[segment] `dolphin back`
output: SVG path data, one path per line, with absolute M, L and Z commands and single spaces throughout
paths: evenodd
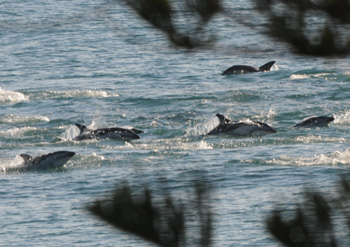
M 293 128 L 308 128 L 323 127 L 327 127 L 333 120 L 334 122 L 334 117 L 318 116 L 320 117 L 312 117 L 305 119 L 301 122 L 293 126 Z
M 133 128 L 130 130 L 137 134 L 141 134 L 145 132 L 144 131 L 134 128 Z
M 33 157 L 27 154 L 20 154 L 20 157 L 22 157 L 24 161 L 24 165 L 20 167 L 18 167 L 18 170 L 22 171 L 43 170 L 62 167 L 69 159 L 75 155 L 75 153 L 74 152 L 66 151 L 58 151 L 52 153 L 44 154 L 39 156 Z
M 224 133 L 229 134 L 235 136 L 261 136 L 273 133 L 277 133 L 277 131 L 272 128 L 268 125 L 262 122 L 254 121 L 247 122 L 243 121 L 233 121 L 226 118 L 222 115 L 220 114 L 216 114 L 216 117 L 218 117 L 220 124 L 209 132 L 207 135 L 215 135 Z
M 92 130 L 93 129 L 89 129 L 85 126 L 77 123 L 74 125 L 78 127 L 80 131 L 79 135 L 74 138 L 74 140 L 78 140 L 78 141 L 82 140 L 97 139 L 106 139 L 123 140 L 127 140 L 140 139 L 140 136 L 137 134 L 143 133 L 143 131 L 135 128 L 129 129 L 115 127 L 113 128 L 104 128 Z
M 249 73 L 253 72 L 257 72 L 260 71 L 256 68 L 251 66 L 245 65 L 235 65 L 225 70 L 222 74 L 222 75 L 239 74 Z
M 275 64 L 275 61 L 270 61 L 272 62 L 269 62 L 260 67 L 259 70 L 261 72 L 270 71 L 271 67 Z
M 94 131 L 96 132 L 98 131 L 98 133 L 96 133 L 96 136 L 102 138 L 108 138 L 118 140 L 123 140 L 127 141 L 129 140 L 140 139 L 140 135 L 139 137 L 138 133 L 143 133 L 143 131 L 136 129 L 128 129 L 115 127 L 115 128 L 102 129 L 98 130 Z

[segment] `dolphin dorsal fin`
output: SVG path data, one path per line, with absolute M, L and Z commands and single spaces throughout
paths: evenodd
M 220 114 L 216 114 L 216 118 L 217 116 L 220 122 L 221 125 L 225 120 L 225 117 L 224 116 Z
M 21 156 L 25 162 L 25 163 L 29 162 L 33 159 L 30 155 L 26 154 L 20 154 L 20 158 Z
M 232 121 L 226 118 L 221 114 L 216 114 L 216 118 L 217 116 L 220 122 L 220 124 L 230 123 Z
M 260 67 L 259 70 L 260 71 L 264 72 L 265 71 L 270 71 L 271 67 L 274 65 L 275 61 L 271 61 L 267 63 Z
M 88 130 L 88 128 L 84 125 L 79 124 L 75 123 L 75 127 L 76 126 L 79 128 L 80 132 L 81 133 L 82 133 Z

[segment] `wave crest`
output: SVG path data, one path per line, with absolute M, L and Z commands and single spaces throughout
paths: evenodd
M 28 97 L 23 94 L 19 92 L 17 92 L 5 90 L 0 87 L 0 104 L 8 103 L 15 102 L 13 103 L 21 102 L 29 99 L 28 98 Z
M 70 91 L 46 91 L 36 92 L 32 94 L 32 98 L 39 99 L 46 99 L 65 98 L 101 98 L 114 97 L 118 97 L 120 96 L 116 93 L 109 93 L 105 91 L 97 90 L 74 90 Z
M 316 155 L 313 157 L 299 157 L 295 158 L 286 156 L 283 156 L 277 159 L 274 159 L 270 161 L 267 161 L 268 164 L 283 165 L 305 166 L 331 165 L 335 166 L 336 165 L 350 165 L 350 149 L 346 149 L 344 152 L 337 151 L 331 154 L 324 154 Z
M 0 116 L 0 123 L 10 124 L 19 123 L 29 123 L 46 122 L 50 122 L 50 120 L 48 117 L 42 116 L 21 116 L 10 114 L 5 114 L 7 115 Z

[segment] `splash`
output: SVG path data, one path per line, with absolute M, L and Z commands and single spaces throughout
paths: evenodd
M 261 112 L 260 115 L 257 115 L 253 117 L 255 118 L 262 119 L 266 118 L 268 119 L 272 119 L 277 116 L 277 112 L 274 108 L 270 108 L 268 112 L 267 113 L 265 112 Z M 250 122 L 248 121 L 252 122 L 252 120 L 247 119 L 246 118 L 244 122 L 248 122 L 246 121 Z
M 270 161 L 267 161 L 268 164 L 281 165 L 305 166 L 311 166 L 330 165 L 334 166 L 339 165 L 350 165 L 350 149 L 346 149 L 344 152 L 337 151 L 331 154 L 324 154 L 316 155 L 313 157 L 300 157 L 294 158 L 286 156 L 283 156 L 277 159 L 274 159 Z
M 274 118 L 277 114 L 276 110 L 272 108 L 270 108 L 268 113 L 267 116 L 268 119 Z
M 207 134 L 209 132 L 220 124 L 219 121 L 220 120 L 216 117 L 212 117 L 211 119 L 203 124 L 203 123 L 196 124 L 194 127 L 189 127 L 186 131 L 185 137 L 186 136 L 198 136 Z
M 270 71 L 278 71 L 279 69 L 276 63 L 271 67 Z
M 334 119 L 334 123 L 342 125 L 350 125 L 350 110 L 348 110 L 344 112 L 343 113 L 334 115 L 335 121 Z
M 68 141 L 68 140 L 70 141 L 72 140 L 80 134 L 80 132 L 79 128 L 74 125 L 72 125 L 68 127 L 65 132 L 60 135 L 59 138 L 63 140 Z
M 27 100 L 28 100 L 28 96 L 27 98 L 24 94 L 17 92 L 5 90 L 0 87 L 0 104 L 9 103 L 14 103 L 21 102 Z
M 24 165 L 24 160 L 18 155 L 12 160 L 2 160 L 0 163 L 0 174 L 5 174 L 9 172 L 15 172 Z

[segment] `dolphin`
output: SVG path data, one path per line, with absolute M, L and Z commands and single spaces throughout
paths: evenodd
M 24 171 L 33 170 L 42 170 L 56 168 L 62 167 L 69 159 L 75 155 L 75 153 L 74 152 L 64 151 L 56 151 L 58 152 L 47 153 L 49 154 L 44 154 L 39 156 L 33 157 L 27 154 L 20 154 L 20 156 L 24 161 L 24 162 L 23 166 L 18 167 L 18 170 L 26 170 Z
M 220 123 L 217 127 L 210 131 L 207 135 L 215 135 L 224 133 L 236 136 L 261 136 L 273 133 L 277 133 L 277 131 L 272 128 L 268 125 L 264 123 L 256 121 L 232 121 L 226 118 L 222 115 L 220 114 L 216 114 L 216 116 L 219 119 Z
M 97 139 L 108 139 L 106 138 L 117 140 L 124 140 L 128 141 L 129 140 L 140 139 L 140 136 L 137 134 L 143 133 L 143 131 L 135 128 L 130 129 L 118 128 L 117 127 L 113 128 L 104 128 L 93 130 L 89 129 L 85 126 L 80 124 L 74 124 L 79 128 L 80 132 L 78 136 L 74 138 L 74 140 L 78 140 Z
M 308 128 L 323 127 L 327 127 L 333 120 L 334 122 L 334 117 L 318 116 L 314 116 L 305 119 L 301 122 L 293 126 L 293 128 Z
M 244 65 L 235 65 L 225 70 L 222 74 L 223 75 L 237 74 L 241 74 L 255 72 L 265 72 L 270 71 L 271 68 L 275 62 L 276 61 L 271 61 L 258 68 L 250 66 Z

